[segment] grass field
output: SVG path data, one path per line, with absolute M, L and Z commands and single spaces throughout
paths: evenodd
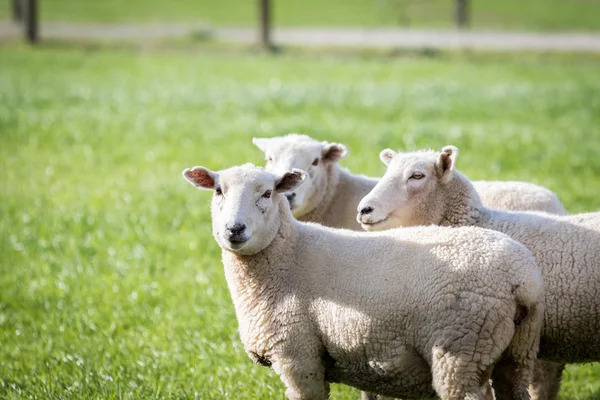
M 380 176 L 385 171 L 377 156 L 383 147 L 413 149 L 453 144 L 462 149 L 458 167 L 473 179 L 517 179 L 543 184 L 556 192 L 570 212 L 600 209 L 600 57 L 447 55 L 431 58 L 376 58 L 221 54 L 149 53 L 7 46 L 0 49 L 0 398 L 187 398 L 220 399 L 283 398 L 283 386 L 270 370 L 253 365 L 244 352 L 237 335 L 235 316 L 220 261 L 220 252 L 210 233 L 209 194 L 195 190 L 179 176 L 183 168 L 202 164 L 214 170 L 249 161 L 262 163 L 260 152 L 249 143 L 252 136 L 271 136 L 297 131 L 348 144 L 351 155 L 342 163 L 354 171 Z M 569 366 L 560 399 L 600 399 L 600 365 Z M 333 399 L 357 399 L 357 391 L 336 385 Z
M 175 0 L 171 1 L 153 0 L 45 0 L 40 2 L 42 20 L 67 21 L 116 22 L 190 21 L 215 25 L 255 25 L 257 18 L 256 1 L 227 0 Z M 356 26 L 363 27 L 390 26 L 444 28 L 453 28 L 453 0 L 307 0 L 303 1 L 287 0 L 273 0 L 273 15 L 275 24 L 281 26 Z M 600 30 L 600 0 L 530 0 L 526 1 L 510 0 L 473 0 L 472 5 L 472 26 L 477 29 L 538 30 L 550 31 L 573 30 Z M 0 0 L 0 17 L 8 18 L 10 0 Z

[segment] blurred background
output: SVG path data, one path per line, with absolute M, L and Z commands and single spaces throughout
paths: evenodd
M 181 22 L 196 23 L 210 27 L 231 26 L 255 26 L 259 21 L 257 8 L 263 3 L 271 4 L 273 19 L 278 26 L 287 27 L 402 27 L 425 28 L 453 28 L 456 24 L 457 8 L 466 8 L 471 28 L 478 29 L 545 31 L 593 31 L 599 28 L 600 3 L 596 0 L 532 0 L 528 1 L 500 0 L 332 0 L 324 3 L 316 0 L 295 1 L 291 0 L 246 1 L 232 0 L 176 0 L 167 2 L 155 0 L 132 0 L 125 2 L 114 0 L 38 0 L 42 21 L 69 22 L 128 23 Z M 0 15 L 6 19 L 10 19 L 17 0 L 2 0 Z
M 452 47 L 501 48 L 568 49 L 599 50 L 598 37 L 594 35 L 567 35 L 574 32 L 595 32 L 600 26 L 600 0 L 533 0 L 524 2 L 513 0 L 348 0 L 317 1 L 269 0 L 244 1 L 234 0 L 177 0 L 168 2 L 153 0 L 146 1 L 136 0 L 125 2 L 114 0 L 3 0 L 0 9 L 0 17 L 16 23 L 0 25 L 0 32 L 5 36 L 16 36 L 20 27 L 31 41 L 37 41 L 40 34 L 67 39 L 150 39 L 184 37 L 200 40 L 215 40 L 241 42 L 261 41 L 264 47 L 278 44 L 366 46 L 385 47 L 393 46 L 445 48 Z M 514 34 L 514 32 L 562 32 L 563 36 Z M 466 29 L 482 31 L 475 35 L 467 34 Z M 462 35 L 452 31 L 457 28 L 463 30 Z M 493 32 L 505 32 L 501 36 Z
M 462 150 L 457 167 L 473 179 L 531 181 L 555 191 L 569 212 L 600 211 L 600 0 L 454 0 L 339 0 L 323 1 L 147 0 L 0 0 L 0 398 L 193 398 L 208 399 L 283 398 L 283 386 L 271 370 L 253 365 L 239 341 L 234 311 L 223 274 L 219 249 L 212 237 L 209 213 L 210 194 L 194 190 L 180 175 L 184 168 L 200 164 L 215 170 L 246 162 L 263 163 L 261 152 L 251 144 L 252 137 L 267 137 L 299 132 L 348 145 L 351 154 L 341 162 L 352 171 L 380 177 L 385 170 L 377 155 L 385 147 L 399 149 L 440 148 L 451 143 Z M 560 399 L 600 399 L 600 364 L 569 365 L 564 375 Z M 358 391 L 336 384 L 333 399 L 358 399 Z

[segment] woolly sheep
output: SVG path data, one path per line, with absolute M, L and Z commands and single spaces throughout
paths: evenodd
M 309 172 L 306 182 L 286 195 L 289 201 L 294 216 L 301 221 L 310 222 L 317 222 L 330 227 L 360 230 L 360 226 L 355 219 L 356 207 L 361 199 L 376 185 L 378 179 L 352 174 L 339 166 L 338 161 L 346 155 L 348 151 L 344 145 L 336 143 L 320 142 L 305 135 L 290 134 L 285 136 L 272 138 L 254 138 L 253 143 L 265 153 L 266 163 L 265 170 L 275 173 L 279 173 L 297 168 Z
M 334 229 L 294 220 L 284 193 L 295 190 L 306 178 L 306 173 L 298 170 L 274 175 L 249 164 L 217 172 L 200 167 L 184 170 L 183 176 L 197 188 L 214 190 L 211 207 L 214 238 L 221 248 L 225 273 L 236 311 L 241 339 L 249 356 L 256 362 L 272 367 L 287 387 L 286 394 L 289 399 L 325 399 L 329 392 L 328 382 L 338 382 L 385 395 L 429 399 L 437 394 L 443 399 L 483 399 L 483 389 L 496 362 L 500 361 L 518 377 L 499 393 L 507 398 L 528 398 L 527 385 L 538 344 L 543 308 L 543 282 L 530 252 L 522 245 L 497 232 L 475 228 L 454 229 L 435 227 L 419 227 L 372 234 Z
M 287 194 L 294 216 L 301 221 L 318 223 L 332 227 L 360 230 L 360 226 L 356 221 L 356 208 L 361 200 L 377 185 L 378 179 L 354 174 L 339 166 L 338 161 L 348 154 L 348 150 L 343 144 L 318 141 L 306 135 L 289 134 L 285 136 L 270 138 L 254 138 L 253 143 L 265 154 L 267 171 L 278 173 L 296 168 L 307 171 L 309 175 L 306 182 L 295 190 Z M 516 210 L 536 210 L 559 214 L 567 213 L 555 194 L 543 187 L 529 183 L 519 182 L 495 182 L 480 181 L 474 183 L 486 206 L 493 208 Z
M 483 206 L 477 193 L 469 180 L 455 169 L 459 149 L 449 145 L 440 152 L 428 151 L 397 153 L 389 149 L 383 150 L 380 155 L 381 160 L 388 165 L 387 172 L 370 194 L 361 201 L 357 218 L 365 229 L 373 231 L 402 226 L 427 225 L 433 224 L 445 226 L 474 226 L 492 229 L 505 233 L 522 243 L 532 251 L 544 277 L 545 295 L 545 312 L 539 354 L 539 358 L 564 363 L 574 363 L 600 360 L 600 256 L 600 213 L 592 213 L 570 216 L 554 216 L 544 213 L 522 213 L 491 210 Z
M 338 161 L 348 154 L 348 150 L 343 144 L 318 141 L 306 135 L 290 134 L 284 136 L 272 138 L 253 138 L 253 142 L 265 155 L 267 163 L 265 168 L 275 173 L 299 168 L 310 172 L 307 181 L 294 191 L 286 194 L 295 217 L 302 221 L 319 223 L 327 226 L 357 230 L 361 230 L 360 224 L 356 222 L 356 209 L 359 203 L 377 184 L 378 179 L 354 174 L 339 166 Z M 473 183 L 483 203 L 490 208 L 518 211 L 542 211 L 562 215 L 567 212 L 554 193 L 543 187 L 531 183 L 508 181 L 477 181 Z M 537 371 L 532 386 L 533 398 L 537 400 L 556 398 L 560 385 L 560 372 L 557 381 L 550 378 L 564 369 L 564 365 L 552 365 L 548 362 L 536 363 L 536 369 L 547 369 L 548 371 Z M 369 398 L 364 393 L 362 398 Z

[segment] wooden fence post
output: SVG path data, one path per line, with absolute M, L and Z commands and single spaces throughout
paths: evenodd
M 259 9 L 260 37 L 260 41 L 263 48 L 267 50 L 272 50 L 272 45 L 270 36 L 271 26 L 270 4 L 270 0 L 259 0 Z
M 21 22 L 23 19 L 22 4 L 21 0 L 12 0 L 12 16 L 14 21 L 17 22 Z
M 23 9 L 24 25 L 26 39 L 32 44 L 36 44 L 39 40 L 38 19 L 38 4 L 37 0 L 22 0 Z
M 470 4 L 469 0 L 456 0 L 456 23 L 458 28 L 463 29 L 468 28 L 470 21 L 469 22 L 470 12 Z

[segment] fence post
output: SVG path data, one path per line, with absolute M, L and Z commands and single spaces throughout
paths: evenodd
M 21 0 L 12 0 L 12 16 L 14 21 L 17 22 L 21 22 L 23 19 L 22 4 Z
M 270 36 L 271 26 L 270 4 L 270 0 L 259 0 L 259 7 L 260 35 L 260 39 L 261 45 L 264 49 L 268 50 L 272 50 L 272 45 Z
M 459 29 L 464 29 L 468 28 L 470 21 L 469 22 L 470 7 L 469 0 L 456 0 L 456 24 Z
M 37 43 L 39 39 L 38 22 L 38 0 L 22 0 L 24 23 L 25 35 L 27 40 L 32 44 Z

